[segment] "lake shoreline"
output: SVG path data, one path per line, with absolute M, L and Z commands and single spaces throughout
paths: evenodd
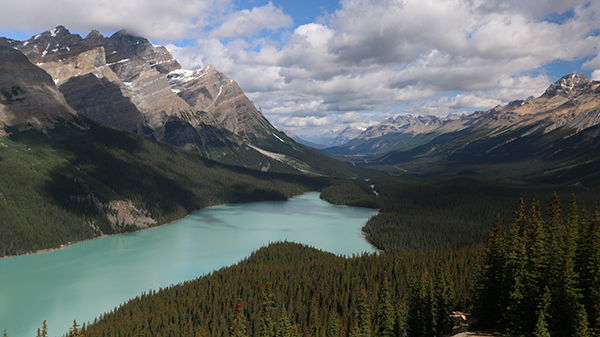
M 75 244 L 116 236 L 125 235 L 163 227 L 171 225 L 186 219 L 195 213 L 199 211 L 209 209 L 215 207 L 231 205 L 248 204 L 264 202 L 276 202 L 281 200 L 264 200 L 262 201 L 255 201 L 243 203 L 221 204 L 209 206 L 193 211 L 185 216 L 179 219 L 163 224 L 151 227 L 141 228 L 135 231 L 131 232 L 118 233 L 107 235 L 103 235 L 79 241 L 73 242 L 69 242 L 58 247 L 54 248 L 48 248 L 35 251 L 17 255 L 9 255 L 1 256 L 0 259 L 7 258 L 16 257 L 39 254 L 53 251 L 62 249 Z M 310 192 L 306 192 L 290 197 L 286 201 L 312 193 L 322 193 L 317 191 L 312 191 Z M 371 243 L 367 241 L 369 244 Z

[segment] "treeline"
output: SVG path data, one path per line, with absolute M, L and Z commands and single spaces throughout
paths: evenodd
M 262 248 L 238 264 L 188 282 L 141 295 L 82 328 L 86 336 L 230 336 L 253 336 L 401 336 L 405 330 L 416 336 L 428 336 L 432 333 L 439 334 L 451 328 L 448 315 L 451 310 L 468 306 L 468 295 L 472 274 L 480 249 L 471 248 L 390 254 L 366 254 L 350 257 L 342 257 L 297 244 L 284 242 Z
M 555 195 L 547 211 L 543 212 L 539 202 L 534 200 L 528 210 L 522 200 L 516 211 L 511 225 L 505 230 L 499 220 L 493 231 L 488 235 L 474 294 L 473 314 L 478 318 L 480 327 L 496 329 L 514 335 L 541 336 L 600 336 L 600 232 L 597 227 L 600 217 L 597 205 L 591 217 L 584 203 L 579 208 L 573 195 L 568 206 L 566 222 L 564 222 L 559 198 Z

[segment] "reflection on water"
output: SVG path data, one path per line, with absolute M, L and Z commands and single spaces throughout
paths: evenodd
M 233 264 L 270 242 L 285 240 L 304 243 L 333 253 L 346 255 L 375 250 L 359 236 L 360 228 L 376 211 L 358 208 L 334 206 L 321 200 L 316 192 L 284 202 L 268 202 L 214 207 L 197 212 L 175 224 L 140 232 L 83 242 L 59 250 L 32 255 L 0 259 L 0 332 L 6 329 L 9 336 L 34 336 L 44 320 L 48 320 L 49 336 L 61 335 L 67 332 L 74 319 L 80 324 L 91 320 L 143 292 L 192 279 L 225 266 Z

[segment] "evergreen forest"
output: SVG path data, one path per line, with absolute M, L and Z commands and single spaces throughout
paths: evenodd
M 66 336 L 442 336 L 452 332 L 451 311 L 470 310 L 478 321 L 475 328 L 490 329 L 514 336 L 596 336 L 600 334 L 600 241 L 597 228 L 598 211 L 588 206 L 597 201 L 597 189 L 589 183 L 584 187 L 572 182 L 559 184 L 537 181 L 503 181 L 469 172 L 436 176 L 414 175 L 395 176 L 354 168 L 355 179 L 264 172 L 216 163 L 194 153 L 101 125 L 83 118 L 43 131 L 6 129 L 6 135 L 0 135 L 0 241 L 2 256 L 20 255 L 101 236 L 134 231 L 139 227 L 109 221 L 111 200 L 127 200 L 157 221 L 153 226 L 171 223 L 198 209 L 218 204 L 281 200 L 310 191 L 319 191 L 323 199 L 333 204 L 379 209 L 362 230 L 368 239 L 381 253 L 342 257 L 294 243 L 280 242 L 263 247 L 239 263 L 185 283 L 142 294 L 91 322 L 74 323 Z M 563 211 L 559 201 L 570 199 L 568 211 Z M 538 202 L 554 195 L 547 208 Z M 534 201 L 528 211 L 520 199 Z M 47 336 L 45 321 L 37 335 Z M 573 193 L 588 205 L 576 203 Z

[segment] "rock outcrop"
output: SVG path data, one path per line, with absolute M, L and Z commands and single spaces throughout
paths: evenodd
M 53 127 L 56 122 L 62 120 L 69 120 L 76 112 L 68 105 L 63 96 L 56 87 L 51 77 L 47 73 L 30 62 L 25 55 L 11 47 L 0 46 L 0 121 L 8 126 L 13 126 L 23 129 L 33 128 L 38 129 Z

